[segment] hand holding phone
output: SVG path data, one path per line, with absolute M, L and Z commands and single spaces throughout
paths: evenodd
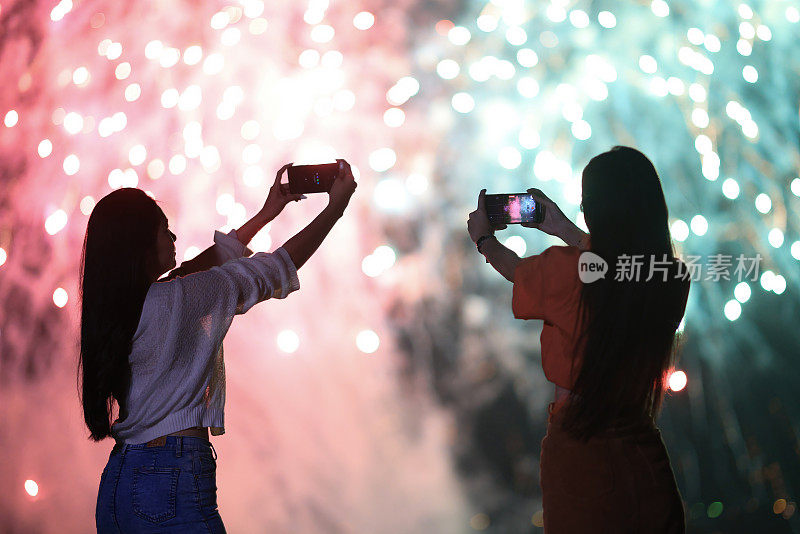
M 261 214 L 265 216 L 270 220 L 274 219 L 290 201 L 298 201 L 307 197 L 303 194 L 292 194 L 286 184 L 281 183 L 282 175 L 285 170 L 291 167 L 291 163 L 281 167 L 278 171 L 274 182 L 270 189 L 266 200 L 260 211 Z
M 336 164 L 338 170 L 331 187 L 329 191 L 329 206 L 339 212 L 343 212 L 347 206 L 357 186 L 349 163 L 342 159 L 338 159 Z
M 575 226 L 563 213 L 559 207 L 548 197 L 540 190 L 536 188 L 531 188 L 527 190 L 536 200 L 540 206 L 544 207 L 544 217 L 539 221 L 522 222 L 525 227 L 538 229 L 550 235 L 560 237 L 564 236 L 565 228 L 571 228 Z

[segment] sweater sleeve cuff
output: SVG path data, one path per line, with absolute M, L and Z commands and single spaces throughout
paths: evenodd
M 296 267 L 287 251 L 283 247 L 279 247 L 274 253 L 280 257 L 287 268 L 287 272 L 289 276 L 289 285 L 286 289 L 285 294 L 298 290 L 300 286 Z
M 245 256 L 249 256 L 254 253 L 239 240 L 234 228 L 228 234 L 224 234 L 216 229 L 214 236 L 214 241 L 217 247 L 221 262 L 224 263 L 229 260 Z

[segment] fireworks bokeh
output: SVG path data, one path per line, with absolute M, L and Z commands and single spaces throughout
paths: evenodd
M 480 191 L 513 193 L 539 186 L 580 225 L 580 172 L 591 157 L 618 144 L 636 146 L 651 158 L 662 177 L 676 249 L 683 256 L 761 256 L 756 278 L 703 276 L 693 284 L 684 324 L 681 356 L 660 422 L 693 532 L 789 532 L 800 529 L 796 512 L 800 475 L 795 356 L 800 342 L 794 323 L 800 279 L 798 72 L 799 5 L 785 0 L 749 2 L 615 2 L 494 0 L 490 2 L 279 1 L 143 2 L 3 0 L 0 5 L 0 299 L 0 442 L 6 452 L 0 468 L 1 513 L 12 532 L 83 532 L 91 529 L 99 474 L 111 448 L 87 442 L 77 397 L 77 273 L 86 222 L 96 200 L 118 187 L 139 186 L 157 198 L 177 235 L 178 258 L 189 259 L 210 245 L 214 230 L 235 229 L 259 208 L 279 166 L 349 159 L 360 183 L 350 211 L 300 274 L 301 291 L 284 302 L 268 302 L 236 320 L 226 341 L 227 434 L 214 442 L 220 454 L 219 499 L 222 517 L 233 532 L 536 532 L 542 523 L 537 460 L 553 389 L 541 373 L 537 323 L 512 320 L 509 284 L 483 262 L 466 235 L 466 219 Z M 321 194 L 285 209 L 284 213 L 252 240 L 251 250 L 273 250 L 325 205 Z M 559 240 L 512 225 L 500 238 L 521 255 L 534 254 Z

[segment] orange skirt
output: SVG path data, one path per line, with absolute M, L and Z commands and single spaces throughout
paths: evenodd
M 683 504 L 660 431 L 652 419 L 643 423 L 610 429 L 584 443 L 569 436 L 561 426 L 565 401 L 549 404 L 547 433 L 542 441 L 540 464 L 540 483 L 543 495 L 543 510 L 544 532 L 548 534 L 595 533 L 685 533 L 685 518 Z

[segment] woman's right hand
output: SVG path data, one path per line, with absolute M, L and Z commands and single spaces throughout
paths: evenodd
M 337 175 L 333 182 L 329 195 L 329 207 L 339 213 L 343 213 L 349 202 L 357 186 L 349 163 L 342 159 L 337 159 L 339 166 L 339 170 Z
M 557 237 L 561 237 L 566 227 L 572 223 L 569 220 L 563 213 L 554 201 L 550 200 L 541 190 L 534 188 L 529 188 L 527 192 L 533 195 L 536 201 L 542 205 L 545 209 L 545 215 L 544 220 L 540 223 L 522 223 L 521 225 L 525 227 L 538 229 L 546 233 Z
M 277 172 L 275 180 L 269 191 L 267 198 L 259 213 L 268 222 L 275 218 L 284 208 L 289 202 L 302 200 L 307 196 L 300 194 L 293 194 L 289 192 L 289 185 L 281 183 L 282 175 L 288 168 L 292 166 L 292 162 L 280 168 Z
M 522 227 L 535 228 L 549 234 L 560 238 L 569 245 L 577 247 L 582 250 L 587 250 L 589 246 L 589 234 L 584 232 L 565 216 L 558 206 L 540 190 L 535 188 L 531 188 L 526 191 L 532 194 L 537 202 L 540 202 L 545 209 L 545 215 L 544 220 L 540 223 L 522 223 Z

